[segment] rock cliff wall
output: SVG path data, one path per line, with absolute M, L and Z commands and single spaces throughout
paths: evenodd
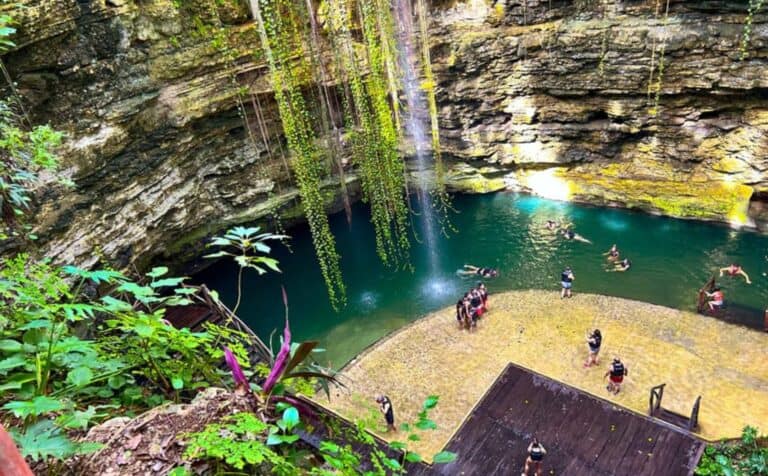
M 491 4 L 469 1 L 436 14 L 435 61 L 440 84 L 439 97 L 444 149 L 464 163 L 454 169 L 452 184 L 457 189 L 513 188 L 555 198 L 642 209 L 680 217 L 708 219 L 742 225 L 764 221 L 760 201 L 768 187 L 768 29 L 765 16 L 755 15 L 746 59 L 740 60 L 742 35 L 745 21 L 744 2 L 671 1 L 666 15 L 666 2 L 584 2 L 500 0 Z
M 664 3 L 633 1 L 614 2 L 545 0 L 471 0 L 452 4 L 433 4 L 431 29 L 443 146 L 454 165 L 448 181 L 453 189 L 475 192 L 509 188 L 548 196 L 742 224 L 761 218 L 761 199 L 768 194 L 768 29 L 765 15 L 755 15 L 747 59 L 738 61 L 747 2 L 671 1 L 667 17 Z M 281 152 L 280 126 L 255 34 L 244 3 L 237 0 L 25 0 L 16 50 L 3 58 L 26 100 L 35 122 L 49 122 L 70 135 L 63 159 L 76 188 L 49 187 L 37 213 L 44 251 L 62 261 L 90 264 L 102 256 L 121 266 L 179 254 L 204 236 L 232 224 L 264 219 L 278 209 L 285 218 L 297 217 L 296 191 Z M 337 186 L 328 180 L 328 208 L 338 205 Z M 264 118 L 258 127 L 255 105 Z

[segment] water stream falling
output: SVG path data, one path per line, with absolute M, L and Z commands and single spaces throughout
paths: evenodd
M 396 0 L 394 4 L 394 16 L 397 32 L 397 44 L 406 103 L 405 126 L 407 133 L 415 149 L 416 163 L 416 197 L 418 201 L 419 236 L 427 250 L 429 271 L 428 275 L 433 276 L 437 273 L 438 263 L 435 215 L 430 193 L 431 183 L 430 176 L 431 140 L 426 133 L 427 110 L 426 99 L 419 83 L 418 68 L 419 64 L 418 53 L 414 48 L 416 33 L 414 25 L 411 0 Z

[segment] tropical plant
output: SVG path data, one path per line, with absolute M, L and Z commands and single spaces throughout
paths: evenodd
M 260 227 L 247 228 L 238 226 L 227 231 L 224 235 L 214 237 L 207 247 L 220 247 L 219 251 L 206 255 L 205 258 L 217 259 L 223 257 L 232 257 L 239 267 L 237 279 L 237 297 L 235 305 L 231 311 L 236 314 L 242 299 L 242 280 L 244 269 L 253 269 L 260 275 L 266 273 L 268 268 L 276 272 L 280 272 L 277 260 L 260 254 L 268 254 L 272 249 L 264 243 L 269 240 L 284 240 L 289 238 L 288 236 L 269 233 L 259 233 Z
M 286 407 L 281 417 L 275 424 L 268 424 L 261 420 L 253 413 L 243 412 L 235 414 L 220 423 L 207 425 L 201 432 L 193 433 L 186 436 L 187 449 L 184 455 L 185 459 L 193 460 L 202 459 L 215 462 L 215 474 L 223 474 L 232 468 L 240 471 L 267 463 L 274 474 L 297 475 L 297 469 L 280 450 L 281 445 L 290 445 L 300 438 L 295 432 L 300 422 L 297 410 L 293 407 Z
M 147 408 L 171 399 L 190 398 L 199 387 L 224 383 L 225 374 L 217 369 L 223 355 L 222 343 L 244 357 L 243 336 L 232 330 L 211 325 L 201 334 L 175 328 L 162 320 L 167 307 L 189 303 L 193 288 L 180 287 L 184 278 L 166 278 L 167 268 L 155 268 L 147 274 L 146 284 L 136 284 L 114 270 L 89 271 L 70 266 L 58 268 L 45 261 L 34 261 L 24 254 L 0 260 L 0 298 L 5 306 L 0 316 L 0 407 L 8 420 L 16 423 L 12 433 L 24 454 L 32 458 L 65 458 L 75 453 L 92 450 L 93 446 L 76 444 L 68 439 L 67 431 L 84 429 L 111 414 Z M 112 288 L 112 292 L 99 299 L 93 297 L 98 286 Z
M 768 475 L 768 449 L 760 442 L 765 437 L 760 437 L 756 427 L 746 426 L 743 430 L 741 439 L 736 442 L 715 444 L 707 446 L 695 471 L 697 476 L 735 476 L 748 475 L 753 476 Z
M 29 232 L 30 227 L 23 222 L 24 214 L 30 208 L 34 191 L 40 182 L 40 172 L 57 169 L 59 160 L 52 151 L 61 144 L 63 134 L 46 125 L 40 125 L 32 127 L 20 98 L 4 64 L 0 58 L 0 71 L 12 93 L 9 98 L 0 100 L 0 215 L 5 226 L 0 232 L 0 241 L 12 237 L 22 236 L 22 230 L 26 232 L 26 238 L 35 239 L 34 235 Z M 15 46 L 10 38 L 17 31 L 12 27 L 13 19 L 9 14 L 0 14 L 0 54 Z

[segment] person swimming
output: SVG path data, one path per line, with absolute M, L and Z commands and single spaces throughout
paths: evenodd
M 548 230 L 557 230 L 559 226 L 558 222 L 553 220 L 547 220 L 545 226 Z
M 612 271 L 620 272 L 624 272 L 630 269 L 630 268 L 632 264 L 631 262 L 627 257 L 619 262 L 615 263 L 615 267 Z M 610 271 L 612 270 L 607 270 Z
M 619 259 L 620 254 L 616 244 L 613 244 L 611 248 L 605 253 L 602 254 L 607 256 L 607 260 L 612 261 Z
M 569 240 L 578 241 L 590 244 L 593 242 L 580 235 L 569 228 L 562 229 L 562 235 L 564 239 Z
M 733 263 L 727 267 L 719 269 L 719 275 L 723 276 L 724 272 L 728 274 L 729 276 L 734 277 L 737 275 L 742 275 L 745 279 L 747 284 L 751 284 L 751 281 L 747 273 L 742 269 L 741 264 Z
M 487 279 L 490 278 L 497 277 L 499 273 L 496 269 L 490 268 L 479 267 L 465 264 L 463 269 L 458 271 L 458 274 L 466 276 L 477 275 Z

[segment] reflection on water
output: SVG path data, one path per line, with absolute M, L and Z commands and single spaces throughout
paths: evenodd
M 342 256 L 342 268 L 350 302 L 340 313 L 334 313 L 329 305 L 306 226 L 290 230 L 292 254 L 278 245 L 272 250 L 284 273 L 259 276 L 247 272 L 241 316 L 258 333 L 267 338 L 272 330 L 281 327 L 283 316 L 279 285 L 286 285 L 290 303 L 291 323 L 297 340 L 319 339 L 328 352 L 324 358 L 337 366 L 382 336 L 431 311 L 450 305 L 478 279 L 456 275 L 464 264 L 498 268 L 500 277 L 487 281 L 491 292 L 514 289 L 549 289 L 557 297 L 560 273 L 565 265 L 572 266 L 576 277 L 573 291 L 615 295 L 683 309 L 693 309 L 696 291 L 717 269 L 736 261 L 742 264 L 755 284 L 746 285 L 742 278 L 725 278 L 720 281 L 728 301 L 761 309 L 768 303 L 768 279 L 763 275 L 767 270 L 768 237 L 697 222 L 671 219 L 615 209 L 596 208 L 503 193 L 483 196 L 456 196 L 453 203 L 459 212 L 450 218 L 458 232 L 449 237 L 439 236 L 436 248 L 440 251 L 434 272 L 430 272 L 431 261 L 422 244 L 414 241 L 412 262 L 415 272 L 385 270 L 376 256 L 368 212 L 363 206 L 355 206 L 352 227 L 347 226 L 342 214 L 330 219 Z M 220 293 L 225 302 L 234 302 L 236 267 L 230 262 L 220 262 L 196 277 Z M 606 272 L 609 267 L 603 254 L 615 242 L 622 255 L 631 259 L 634 267 L 627 273 Z M 565 241 L 556 232 L 545 229 L 546 220 L 572 223 L 576 232 L 591 240 L 593 244 Z

